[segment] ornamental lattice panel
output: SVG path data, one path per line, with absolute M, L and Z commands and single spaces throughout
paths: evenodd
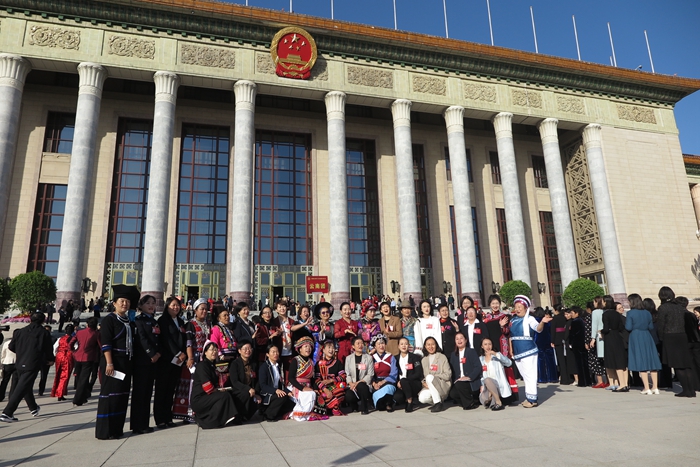
M 604 270 L 604 266 L 594 203 L 586 155 L 582 141 L 579 141 L 565 149 L 566 161 L 565 177 L 573 232 L 580 275 L 587 275 Z

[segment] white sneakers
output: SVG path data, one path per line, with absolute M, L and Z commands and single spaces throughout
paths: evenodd
M 15 417 L 9 416 L 4 413 L 3 413 L 1 414 L 0 415 L 0 421 L 8 423 L 17 421 L 19 420 Z
M 38 407 L 34 410 L 30 412 L 33 417 L 38 417 L 39 415 L 40 410 L 40 406 L 36 406 Z

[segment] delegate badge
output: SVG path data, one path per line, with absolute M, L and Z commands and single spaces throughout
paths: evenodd
M 271 55 L 276 68 L 276 74 L 281 77 L 296 79 L 309 79 L 311 70 L 317 60 L 317 50 L 315 42 L 311 35 L 303 29 L 296 27 L 288 27 L 279 31 L 274 37 L 271 46 Z

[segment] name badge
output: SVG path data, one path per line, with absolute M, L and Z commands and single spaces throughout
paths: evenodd
M 414 367 L 413 364 L 409 363 L 407 364 L 406 365 L 406 369 L 409 370 L 413 370 Z
M 487 366 L 485 365 L 482 366 L 482 371 L 485 372 L 487 372 Z
M 438 365 L 436 364 L 431 364 L 430 367 L 430 371 L 438 371 Z
M 361 363 L 357 365 L 357 368 L 361 371 L 365 371 L 366 369 L 366 364 L 362 363 Z
M 257 377 L 255 376 L 257 376 L 255 371 L 251 371 L 250 373 L 250 377 L 254 379 Z
M 377 370 L 379 369 L 379 362 L 375 362 L 374 365 L 374 369 Z
M 466 357 L 462 357 L 460 360 L 461 365 L 462 364 L 465 364 L 467 361 Z
M 155 326 L 152 329 L 153 334 L 158 335 L 160 334 L 160 330 L 159 327 Z
M 181 333 L 185 333 L 186 332 L 184 327 L 180 327 L 179 329 Z
M 389 325 L 389 327 L 388 325 L 389 331 L 393 332 L 394 331 L 394 327 L 393 325 Z
M 477 328 L 475 328 L 473 332 L 475 334 L 481 334 L 481 329 Z
M 433 324 L 427 324 L 426 327 L 426 329 L 431 330 L 433 329 Z

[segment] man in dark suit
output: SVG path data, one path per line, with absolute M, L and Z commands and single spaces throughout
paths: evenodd
M 33 417 L 39 416 L 40 407 L 36 404 L 33 393 L 34 383 L 43 363 L 54 359 L 50 335 L 42 326 L 45 318 L 44 314 L 40 312 L 35 312 L 31 314 L 29 326 L 15 330 L 9 347 L 16 355 L 16 367 L 18 374 L 18 380 L 17 385 L 10 397 L 7 405 L 0 416 L 0 421 L 7 422 L 18 421 L 13 415 L 20 401 L 24 399 Z

